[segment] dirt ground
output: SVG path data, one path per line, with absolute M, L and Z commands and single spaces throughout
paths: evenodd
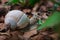
M 38 31 L 35 29 L 24 33 L 19 31 L 20 30 L 12 31 L 8 30 L 7 32 L 0 32 L 0 40 L 58 40 L 58 34 L 56 33 L 50 28 L 51 29 L 46 29 L 39 31 Z M 2 30 L 4 27 L 4 23 L 0 23 L 0 29 Z

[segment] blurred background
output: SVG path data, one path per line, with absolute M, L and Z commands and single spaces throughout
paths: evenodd
M 5 15 L 10 11 L 15 10 L 19 10 L 25 13 L 29 19 L 34 19 L 29 22 L 32 24 L 27 25 L 25 28 L 21 29 L 17 29 L 13 31 L 9 29 L 10 30 L 3 32 L 5 31 L 0 32 L 0 40 L 60 40 L 60 0 L 0 0 L 0 30 L 3 30 L 5 27 L 4 21 L 5 19 Z

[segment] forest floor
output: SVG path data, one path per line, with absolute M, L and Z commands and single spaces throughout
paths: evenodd
M 38 33 L 36 29 L 26 32 L 24 32 L 24 33 L 18 30 L 14 31 L 7 30 L 9 31 L 6 32 L 0 32 L 0 40 L 57 40 L 58 38 L 57 39 L 58 35 L 58 34 L 54 32 L 52 28 L 48 28 L 50 29 L 44 29 L 40 31 L 39 30 Z M 0 23 L 0 29 L 2 30 L 4 27 L 4 23 Z

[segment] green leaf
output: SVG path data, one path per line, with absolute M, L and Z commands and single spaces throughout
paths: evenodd
M 6 4 L 12 4 L 10 5 L 18 4 L 20 1 L 20 3 L 22 6 L 26 5 L 27 6 L 31 6 L 31 7 L 35 5 L 35 3 L 39 2 L 41 0 L 8 0 L 8 3 Z
M 57 30 L 58 29 L 57 25 L 60 24 L 60 12 L 55 11 L 53 14 L 53 15 L 50 16 L 45 22 L 46 23 L 44 23 L 36 29 L 38 30 L 42 30 L 41 29 L 50 27 L 55 26 L 56 26 Z
M 40 1 L 41 0 L 29 0 L 29 5 L 34 6 L 34 4 Z
M 8 3 L 6 4 L 11 4 L 12 5 L 20 3 L 19 2 L 19 0 L 8 0 Z
M 42 20 L 38 20 L 37 22 L 40 26 L 42 24 Z

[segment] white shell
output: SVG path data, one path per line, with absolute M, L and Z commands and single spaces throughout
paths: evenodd
M 24 12 L 17 10 L 11 10 L 13 11 L 9 11 L 5 17 L 5 24 L 6 24 L 10 23 L 11 25 L 12 30 L 14 28 L 16 28 L 16 26 L 19 26 L 19 28 L 23 28 L 27 26 L 29 21 L 29 19 L 25 13 L 24 15 Z

